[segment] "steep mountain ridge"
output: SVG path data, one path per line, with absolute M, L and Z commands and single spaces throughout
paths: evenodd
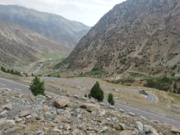
M 46 37 L 59 43 L 62 43 L 67 45 L 67 47 L 73 48 L 75 45 L 79 40 L 79 39 L 87 33 L 89 29 L 89 27 L 79 22 L 73 21 L 68 20 L 60 16 L 48 13 L 40 12 L 32 9 L 28 9 L 23 7 L 11 5 L 0 5 L 0 19 L 23 26 Z
M 29 30 L 21 26 L 6 22 L 7 21 L 0 20 L 0 62 L 6 64 L 20 63 L 27 62 L 31 62 L 36 60 L 40 58 L 41 57 L 40 54 L 43 53 L 53 53 L 60 52 L 58 53 L 66 52 L 70 52 L 70 49 L 63 44 L 57 43 L 46 38 L 39 34 Z
M 127 70 L 134 70 L 138 71 L 147 72 L 151 74 L 164 73 L 179 73 L 180 65 L 180 39 L 179 41 L 180 33 L 180 16 L 180 0 L 135 0 L 127 0 L 127 1 L 117 5 L 110 11 L 106 15 L 102 17 L 98 23 L 89 31 L 87 35 L 83 37 L 67 59 L 61 63 L 56 66 L 56 68 L 67 68 L 75 71 L 82 72 L 86 72 L 95 69 L 100 69 L 105 70 L 111 72 L 121 73 Z

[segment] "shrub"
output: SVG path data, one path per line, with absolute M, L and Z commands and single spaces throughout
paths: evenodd
M 113 96 L 112 92 L 111 94 L 110 92 L 108 95 L 108 102 L 110 105 L 114 105 L 115 103 Z

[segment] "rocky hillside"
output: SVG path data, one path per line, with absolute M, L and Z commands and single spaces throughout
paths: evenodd
M 121 73 L 128 70 L 132 70 L 136 71 L 145 72 L 152 74 L 165 73 L 174 74 L 172 73 L 179 74 L 180 72 L 180 0 L 127 0 L 127 1 L 117 5 L 114 8 L 101 18 L 99 22 L 89 31 L 87 35 L 83 37 L 68 58 L 64 62 L 57 65 L 56 68 L 63 67 L 80 72 L 83 71 L 85 72 L 98 69 L 107 71 L 112 72 Z
M 51 39 L 59 43 L 62 43 L 67 45 L 68 47 L 73 48 L 75 48 L 74 47 L 80 39 L 80 38 L 86 34 L 89 29 L 89 27 L 81 23 L 73 21 L 68 20 L 62 17 L 57 15 L 40 12 L 30 9 L 22 8 L 24 7 L 14 6 L 10 6 L 0 5 L 0 19 L 23 26 L 46 37 Z
M 102 106 L 100 107 L 99 103 L 90 103 L 83 101 L 79 101 L 76 99 L 62 96 L 50 97 L 39 96 L 35 97 L 31 95 L 26 95 L 10 90 L 0 89 L 0 135 L 22 135 L 26 134 L 31 135 L 60 135 L 58 134 L 69 135 L 87 134 L 98 135 L 141 135 L 139 134 L 148 135 L 154 135 L 171 134 L 170 127 L 152 123 L 145 120 L 120 113 L 118 110 L 106 109 Z
M 27 62 L 31 62 L 37 60 L 41 58 L 41 53 L 55 53 L 70 52 L 70 49 L 63 44 L 57 43 L 51 40 L 50 40 L 43 36 L 35 32 L 29 30 L 21 26 L 6 22 L 7 21 L 0 20 L 0 64 L 13 64 Z

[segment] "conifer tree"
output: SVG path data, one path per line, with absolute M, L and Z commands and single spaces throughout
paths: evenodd
M 104 97 L 104 93 L 102 89 L 101 90 L 100 85 L 97 81 L 96 84 L 95 83 L 90 92 L 91 97 L 92 97 L 98 100 L 99 101 L 103 101 Z
M 29 88 L 34 96 L 41 95 L 45 95 L 45 93 L 44 82 L 39 80 L 41 79 L 36 76 L 35 77 L 30 85 L 30 88 Z

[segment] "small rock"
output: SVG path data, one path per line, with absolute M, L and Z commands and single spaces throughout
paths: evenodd
M 0 113 L 1 117 L 6 117 L 8 112 L 9 111 L 5 110 L 4 111 Z
M 104 116 L 106 113 L 105 109 L 104 111 L 103 109 L 99 114 L 100 116 Z
M 79 109 L 78 107 L 76 110 L 77 113 L 80 113 L 81 111 L 80 107 Z
M 54 117 L 54 115 L 49 112 L 46 112 L 44 115 L 45 118 L 49 120 L 52 120 Z
M 112 121 L 114 121 L 114 122 L 118 120 L 118 118 L 116 117 L 112 117 Z
M 36 135 L 45 135 L 44 131 L 42 130 L 38 130 L 37 132 L 36 130 Z
M 77 118 L 81 119 L 79 118 L 82 118 L 82 114 L 78 114 L 77 117 Z
M 63 131 L 59 130 L 56 126 L 54 129 L 51 130 L 55 132 L 61 133 Z
M 45 105 L 43 108 L 44 113 L 45 112 L 48 112 L 49 111 L 49 107 Z

